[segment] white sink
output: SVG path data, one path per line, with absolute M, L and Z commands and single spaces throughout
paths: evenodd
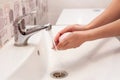
M 25 47 L 17 47 L 13 46 L 13 40 L 0 50 L 0 80 L 59 80 L 52 77 L 51 78 L 51 73 L 55 72 L 56 71 L 65 71 L 69 74 L 64 78 L 61 78 L 61 80 L 120 80 L 119 73 L 120 75 L 120 42 L 114 37 L 101 39 L 87 42 L 83 44 L 79 47 L 78 48 L 61 51 L 58 51 L 57 53 L 52 49 L 52 43 L 51 38 L 46 31 L 40 31 L 40 32 L 31 37 L 31 39 L 29 41 L 29 45 Z M 65 26 L 53 26 L 52 30 L 53 34 L 53 38 L 55 36 L 57 32 L 65 27 Z M 72 22 L 67 22 L 68 20 L 60 18 L 59 17 L 59 22 L 58 20 L 57 25 L 71 24 L 70 23 Z M 79 17 L 77 17 L 78 19 L 73 23 L 76 23 L 78 21 Z M 85 18 L 83 18 L 87 20 L 84 20 L 88 22 L 90 21 Z M 95 16 L 98 15 L 96 11 L 96 15 Z M 73 15 L 72 13 L 69 15 Z M 93 19 L 94 15 L 93 17 L 90 18 Z M 67 21 L 64 23 L 62 22 Z M 86 23 L 87 22 L 83 23 L 86 24 Z M 60 21 L 61 19 L 61 23 Z
M 46 32 L 46 39 L 47 45 L 46 43 L 47 49 L 49 51 L 47 51 L 49 59 L 48 66 L 48 70 L 43 79 L 44 80 L 58 80 L 51 77 L 50 74 L 55 71 L 59 71 L 62 70 L 67 72 L 68 74 L 69 75 L 61 80 L 120 80 L 119 73 L 120 75 L 120 42 L 114 37 L 101 39 L 87 42 L 83 44 L 79 47 L 78 48 L 61 51 L 57 52 L 57 53 L 53 50 L 51 49 L 52 45 L 51 39 L 50 38 Z M 65 27 L 63 26 L 55 26 L 53 29 L 53 36 L 61 29 Z
M 46 46 L 44 42 L 44 36 L 41 34 L 45 32 L 44 31 L 40 31 L 40 32 L 34 35 L 30 38 L 27 46 L 19 47 L 14 46 L 13 43 L 14 45 L 14 41 L 13 39 L 6 44 L 2 49 L 1 47 L 0 54 L 0 80 L 40 80 L 43 76 L 45 73 L 47 69 L 48 60 L 48 56 L 46 52 Z
M 59 80 L 52 77 L 51 78 L 51 73 L 55 72 L 56 71 L 65 71 L 69 74 L 64 78 L 61 78 L 61 80 L 120 80 L 119 73 L 120 75 L 120 42 L 115 38 L 114 37 L 101 39 L 93 41 L 90 41 L 85 43 L 79 47 L 78 48 L 61 51 L 59 51 L 56 53 L 52 48 L 51 50 L 52 44 L 51 37 L 49 36 L 47 32 L 42 32 L 42 36 L 43 35 L 38 44 L 36 44 L 37 46 L 35 50 L 33 52 L 14 72 L 14 73 L 11 74 L 7 80 Z M 66 26 L 53 26 L 52 32 L 54 37 L 58 31 L 65 27 Z M 33 41 L 39 38 L 41 33 L 37 33 L 39 34 L 34 35 L 30 41 L 30 42 L 28 43 L 32 45 L 32 41 Z

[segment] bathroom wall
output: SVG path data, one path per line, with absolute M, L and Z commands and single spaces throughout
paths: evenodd
M 68 9 L 73 8 L 79 8 L 77 9 L 84 8 L 103 8 L 107 7 L 111 0 L 48 0 L 48 8 L 49 12 L 48 10 L 49 16 L 49 22 L 52 22 L 50 23 L 55 24 L 56 21 L 60 14 L 63 9 L 65 9 L 70 8 Z
M 20 16 L 31 12 L 32 11 L 37 11 L 37 13 L 35 15 L 26 17 L 25 21 L 26 25 L 30 24 L 30 25 L 34 24 L 38 24 L 42 25 L 47 23 L 48 22 L 48 18 L 47 14 L 48 10 L 47 0 L 0 0 L 0 47 L 2 47 L 7 42 L 14 36 L 14 30 L 13 23 L 16 18 Z

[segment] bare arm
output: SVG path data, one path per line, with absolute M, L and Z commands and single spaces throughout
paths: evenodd
M 82 27 L 79 25 L 75 25 L 69 26 L 63 30 L 59 32 L 55 38 L 55 42 L 57 46 L 58 49 L 60 50 L 60 49 L 62 50 L 72 48 L 78 47 L 79 46 L 83 43 L 87 41 L 94 40 L 102 38 L 117 36 L 120 36 L 120 0 L 112 0 L 112 2 L 104 12 L 93 20 L 93 21 L 84 27 L 80 28 Z M 62 34 L 66 33 L 67 32 L 72 32 L 72 34 L 68 36 L 66 37 L 68 38 L 66 38 L 60 42 L 59 41 L 59 36 L 60 38 Z
M 86 26 L 86 29 L 90 29 L 94 28 L 107 24 L 116 20 L 120 18 L 120 0 L 112 0 L 111 4 L 107 7 L 109 8 L 106 8 L 106 9 L 102 14 L 97 17 L 90 23 Z
M 91 40 L 99 39 L 100 38 L 111 37 L 116 36 L 120 36 L 120 19 L 117 20 L 113 22 L 102 26 L 97 28 L 91 29 L 84 32 L 86 32 L 88 36 L 87 37 L 88 41 Z
M 96 40 L 97 39 L 109 37 L 118 36 L 120 35 L 120 19 L 119 19 L 115 21 L 110 23 L 97 28 L 87 30 L 83 31 L 75 31 L 70 34 L 72 35 L 69 35 L 60 42 L 57 44 L 57 49 L 61 50 L 65 50 L 66 49 L 79 47 L 81 44 L 87 41 Z

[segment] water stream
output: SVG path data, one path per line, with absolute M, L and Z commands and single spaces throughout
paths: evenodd
M 56 69 L 60 70 L 58 69 L 62 69 L 63 65 L 64 65 L 61 60 L 61 56 L 59 56 L 61 53 L 62 52 L 58 50 L 55 43 L 52 32 L 52 30 L 48 31 L 48 33 L 51 39 L 52 43 L 55 48 L 53 51 L 55 55 L 51 56 L 53 57 L 55 61 L 53 63 L 58 66 L 56 66 L 52 65 L 55 67 L 59 67 Z M 50 55 L 52 55 L 51 53 Z
M 53 55 L 52 58 L 49 58 L 55 60 L 51 62 L 52 64 L 51 63 L 52 67 L 52 69 L 51 67 L 52 71 L 50 71 L 50 75 L 53 79 L 54 78 L 58 79 L 66 77 L 68 74 L 64 69 L 63 67 L 64 65 L 61 61 L 61 56 L 59 56 L 61 53 L 62 52 L 58 50 L 53 37 L 52 30 L 48 31 L 48 33 L 51 39 L 53 45 L 55 49 L 54 50 L 55 55 L 51 54 L 49 55 Z

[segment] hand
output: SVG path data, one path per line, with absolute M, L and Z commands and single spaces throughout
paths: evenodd
M 86 28 L 84 26 L 76 24 L 72 25 L 70 25 L 65 28 L 59 32 L 58 33 L 55 37 L 54 40 L 56 45 L 58 45 L 59 41 L 59 37 L 63 34 L 67 32 L 80 31 L 86 30 Z
M 79 47 L 80 45 L 86 41 L 87 41 L 87 36 L 85 32 L 86 31 L 74 31 L 73 33 L 72 31 L 70 35 L 69 35 L 61 41 L 59 42 L 57 46 L 56 46 L 58 50 L 65 50 L 66 49 Z

